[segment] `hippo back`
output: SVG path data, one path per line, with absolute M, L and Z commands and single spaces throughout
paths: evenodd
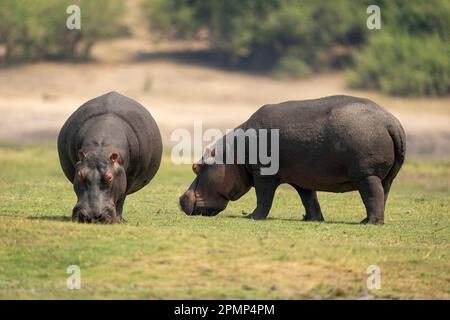
M 78 133 L 83 124 L 90 119 L 107 114 L 112 114 L 122 119 L 133 130 L 131 136 L 127 137 L 129 149 L 129 168 L 127 171 L 127 194 L 130 194 L 140 189 L 148 183 L 154 176 L 159 168 L 162 152 L 162 143 L 159 129 L 155 121 L 147 109 L 135 101 L 115 92 L 110 92 L 87 102 L 77 109 L 64 124 L 60 132 L 58 139 L 58 150 L 61 166 L 67 178 L 72 182 L 74 177 L 74 166 L 78 160 L 78 153 L 81 141 L 79 140 Z

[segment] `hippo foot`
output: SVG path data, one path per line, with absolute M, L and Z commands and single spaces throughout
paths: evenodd
M 250 217 L 254 220 L 266 220 L 266 216 L 260 216 L 251 214 L 253 215 Z
M 251 212 L 251 214 L 248 214 L 242 217 L 246 219 L 259 220 L 265 220 L 266 218 L 267 217 L 263 217 L 255 215 L 254 216 Z
M 311 221 L 320 222 L 324 221 L 324 219 L 322 215 L 304 215 L 303 217 L 303 221 Z
M 118 216 L 117 219 L 117 221 L 116 222 L 120 224 L 125 224 L 127 223 L 127 219 L 126 221 L 122 216 Z
M 126 223 L 126 220 L 124 219 L 120 216 L 116 216 L 114 217 L 110 217 L 110 218 L 98 221 L 92 221 L 93 223 L 100 224 L 121 224 Z
M 252 218 L 252 214 L 250 213 L 251 214 L 247 213 L 244 213 L 243 211 L 242 215 L 243 213 L 243 218 L 247 219 L 251 219 Z
M 379 225 L 383 225 L 384 223 L 384 221 L 380 219 L 374 218 L 366 218 L 364 219 L 359 223 L 364 224 L 368 224 Z

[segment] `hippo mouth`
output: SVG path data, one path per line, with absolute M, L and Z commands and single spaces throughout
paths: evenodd
M 180 198 L 179 204 L 183 212 L 190 216 L 195 215 L 210 216 L 214 216 L 224 210 L 224 208 L 215 208 L 210 206 L 209 207 L 204 198 L 198 190 L 197 188 L 198 182 L 195 180 L 188 190 Z
M 119 217 L 114 213 L 106 213 L 98 215 L 94 217 L 88 214 L 82 210 L 79 210 L 75 211 L 75 209 L 72 215 L 72 220 L 73 222 L 84 223 L 88 224 L 93 223 L 106 224 L 121 223 L 122 221 L 121 217 Z
M 221 212 L 222 210 L 211 208 L 201 207 L 199 208 L 195 207 L 193 211 L 190 215 L 195 215 L 210 216 L 214 216 Z
M 188 215 L 192 216 L 197 215 L 208 216 L 212 216 L 216 215 L 222 211 L 223 209 L 212 208 L 207 206 L 203 205 L 203 202 L 198 202 L 196 197 L 195 195 L 193 196 L 189 194 L 185 195 L 183 195 L 180 199 L 180 206 L 182 210 L 183 211 Z

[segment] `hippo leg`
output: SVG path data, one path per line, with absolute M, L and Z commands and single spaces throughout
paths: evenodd
M 266 219 L 267 215 L 268 215 L 271 208 L 275 192 L 279 184 L 277 180 L 272 178 L 264 178 L 260 176 L 255 176 L 254 179 L 257 201 L 257 206 L 251 215 L 251 219 L 259 220 Z
M 123 208 L 125 199 L 120 199 L 117 201 L 116 208 L 116 213 L 118 222 L 127 222 L 122 217 Z
M 305 209 L 306 213 L 303 220 L 306 221 L 324 221 L 323 215 L 321 211 L 320 204 L 319 204 L 316 191 L 302 188 L 300 187 L 294 186 L 300 197 L 303 205 Z
M 386 203 L 389 193 L 392 182 L 391 180 L 389 181 L 384 180 L 382 184 L 384 193 L 384 207 L 386 207 Z
M 381 181 L 378 177 L 374 176 L 369 176 L 360 181 L 358 185 L 358 189 L 362 199 L 366 208 L 367 218 L 361 221 L 361 223 L 367 224 L 384 224 L 384 211 L 385 193 Z

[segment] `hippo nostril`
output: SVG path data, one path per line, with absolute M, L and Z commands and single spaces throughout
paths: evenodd
M 102 217 L 102 213 L 100 212 L 96 212 L 94 215 L 94 219 L 97 220 L 101 218 Z
M 180 198 L 179 203 L 181 208 L 186 214 L 190 215 L 193 213 L 196 202 L 196 200 L 194 192 L 190 191 L 185 192 Z
M 82 210 L 82 208 L 78 206 L 75 206 L 72 211 L 72 213 L 73 215 L 80 214 Z
M 186 195 L 183 195 L 180 199 L 179 203 L 182 210 L 183 211 L 187 214 L 191 214 L 192 212 L 188 206 L 188 200 Z
M 76 205 L 72 211 L 72 221 L 76 221 L 82 223 L 91 223 L 95 222 L 104 223 L 110 223 L 116 219 L 116 208 L 114 204 L 108 203 L 102 207 L 94 206 L 89 207 Z
M 185 210 L 185 199 L 184 195 L 179 198 L 179 203 L 180 207 L 184 212 Z
M 73 208 L 72 213 L 72 220 L 74 221 L 83 222 L 85 218 L 87 215 L 86 211 L 81 208 L 82 207 L 77 206 Z
M 90 217 L 89 215 L 89 219 L 93 222 L 104 223 L 110 223 L 116 220 L 116 211 L 115 206 L 111 205 L 113 204 L 108 204 L 103 207 L 103 208 L 92 211 Z

